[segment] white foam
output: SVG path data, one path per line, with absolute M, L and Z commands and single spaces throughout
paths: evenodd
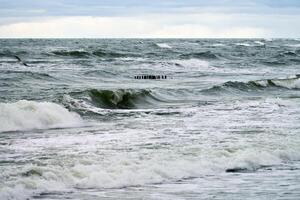
M 226 45 L 221 43 L 215 43 L 217 44 L 212 44 L 212 46 L 217 47 L 221 47 Z
M 108 157 L 102 158 L 101 156 L 97 159 L 90 155 L 85 158 L 80 158 L 72 161 L 68 160 L 72 164 L 64 166 L 57 164 L 54 165 L 40 166 L 29 164 L 22 168 L 22 174 L 33 171 L 35 174 L 27 176 L 19 176 L 18 184 L 13 183 L 14 187 L 5 187 L 0 194 L 4 197 L 9 197 L 12 199 L 22 199 L 25 195 L 30 197 L 30 194 L 48 191 L 69 191 L 75 188 L 83 188 L 81 189 L 96 188 L 100 189 L 109 188 L 120 188 L 147 184 L 169 182 L 194 177 L 200 177 L 204 175 L 224 173 L 226 169 L 232 169 L 239 168 L 249 170 L 256 170 L 263 166 L 270 166 L 277 165 L 295 158 L 299 160 L 299 154 L 297 151 L 279 150 L 274 151 L 251 148 L 246 148 L 242 145 L 241 148 L 236 150 L 213 150 L 190 147 L 182 148 L 182 151 L 189 151 L 191 156 L 185 155 L 184 159 L 180 154 L 176 155 L 172 152 L 156 152 L 144 158 L 142 154 L 138 157 L 128 154 L 113 154 Z
M 300 89 L 300 79 L 295 77 L 291 77 L 293 78 L 281 79 L 272 79 L 272 84 L 276 85 L 277 86 L 286 88 L 291 89 Z M 269 85 L 269 81 L 267 80 L 259 80 L 261 81 L 256 81 L 256 83 L 264 87 L 268 86 Z
M 178 60 L 172 60 L 171 62 L 175 64 L 179 64 L 180 65 L 177 70 L 192 70 L 202 72 L 218 72 L 223 73 L 230 72 L 229 69 L 225 68 L 215 67 L 212 65 L 211 65 L 209 61 L 198 59 L 196 59 L 192 58 L 194 59 Z
M 42 129 L 64 127 L 80 126 L 83 122 L 80 116 L 76 113 L 70 112 L 62 106 L 54 103 L 48 102 L 39 102 L 23 100 L 13 103 L 0 103 L 0 132 L 9 131 L 14 131 L 36 129 Z
M 119 59 L 117 60 L 126 61 L 142 61 L 140 62 L 144 61 L 147 61 L 147 59 L 145 58 L 129 57 L 121 57 L 116 59 Z
M 102 115 L 106 114 L 110 112 L 112 112 L 108 109 L 104 109 L 96 107 L 90 104 L 83 100 L 79 100 L 71 97 L 72 96 L 66 95 L 63 96 L 63 101 L 68 104 L 72 108 L 81 110 L 83 112 L 91 112 L 96 113 Z
M 247 43 L 236 43 L 235 45 L 239 46 L 243 46 L 248 47 L 253 46 L 251 44 Z
M 193 69 L 197 68 L 199 69 L 203 68 L 205 69 L 210 67 L 210 65 L 208 61 L 197 59 L 189 59 L 185 60 L 173 60 L 172 62 L 176 63 L 184 67 Z
M 266 44 L 260 41 L 255 41 L 254 43 L 262 46 Z
M 166 48 L 171 49 L 172 47 L 166 43 L 157 43 L 156 45 L 161 48 Z
M 212 174 L 217 176 L 224 173 L 228 169 L 236 169 L 257 170 L 264 166 L 277 166 L 300 158 L 299 140 L 291 139 L 283 140 L 283 136 L 266 132 L 262 134 L 258 132 L 250 135 L 245 134 L 235 135 L 234 131 L 245 129 L 245 121 L 249 121 L 249 127 L 261 127 L 265 129 L 272 127 L 284 122 L 289 127 L 293 124 L 297 125 L 298 117 L 291 115 L 298 106 L 294 104 L 290 104 L 291 100 L 271 99 L 264 100 L 233 101 L 212 105 L 182 109 L 188 116 L 179 118 L 186 126 L 179 125 L 174 127 L 177 133 L 165 140 L 172 145 L 167 148 L 150 149 L 140 148 L 141 141 L 145 141 L 160 144 L 159 140 L 150 140 L 154 131 L 156 137 L 164 132 L 136 129 L 118 129 L 118 122 L 101 122 L 101 127 L 106 127 L 105 131 L 101 128 L 101 134 L 96 134 L 92 131 L 79 134 L 65 135 L 59 135 L 46 138 L 19 139 L 14 141 L 8 148 L 29 154 L 52 148 L 64 150 L 45 162 L 47 165 L 33 165 L 28 163 L 23 167 L 16 170 L 7 167 L 2 177 L 14 177 L 5 182 L 5 190 L 0 191 L 0 197 L 8 197 L 12 199 L 23 199 L 18 195 L 33 194 L 39 194 L 39 192 L 68 191 L 90 188 L 100 189 L 111 188 L 119 188 L 156 183 L 166 183 L 193 177 L 201 177 Z M 148 124 L 149 118 L 145 117 L 136 118 L 138 126 L 144 126 L 143 122 Z M 201 126 L 201 134 L 189 135 L 191 140 L 186 140 L 188 135 L 184 133 L 192 130 L 200 130 Z M 19 175 L 34 171 L 27 176 Z M 125 123 L 126 120 L 131 123 L 130 119 L 124 119 L 121 123 Z M 189 142 L 196 138 L 198 143 Z M 257 120 L 250 120 L 255 116 Z M 179 137 L 182 133 L 185 137 Z M 161 119 L 157 116 L 157 121 Z
M 290 89 L 299 89 L 300 87 L 300 79 L 287 79 L 279 80 L 281 79 L 279 79 L 272 80 L 273 83 L 278 86 L 283 87 Z
M 285 46 L 292 47 L 300 47 L 300 44 L 289 44 Z
M 265 41 L 270 42 L 274 41 L 274 39 L 272 38 L 264 38 Z

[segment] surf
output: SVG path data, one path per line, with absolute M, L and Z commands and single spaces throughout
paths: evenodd
M 55 103 L 49 102 L 40 102 L 24 100 L 22 100 L 12 103 L 0 103 L 0 122 L 1 120 L 0 128 L 0 132 L 19 131 L 23 131 L 35 129 L 61 128 L 66 127 L 71 127 L 83 125 L 83 121 L 79 115 L 75 113 L 69 111 L 61 105 Z

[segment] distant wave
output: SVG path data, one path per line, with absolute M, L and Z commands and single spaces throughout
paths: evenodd
M 278 55 L 289 56 L 297 56 L 297 52 L 287 51 L 288 52 L 284 52 Z
M 101 49 L 98 49 L 94 51 L 93 50 L 92 54 L 98 57 L 123 57 L 129 56 L 131 54 L 126 54 L 115 52 L 105 50 Z
M 218 57 L 218 56 L 210 51 L 204 51 L 206 52 L 201 52 L 189 53 L 183 54 L 182 53 L 181 58 L 192 58 L 207 59 L 217 59 Z
M 300 75 L 296 75 L 296 76 L 290 78 L 282 79 L 269 79 L 253 81 L 245 82 L 229 81 L 219 86 L 214 86 L 209 89 L 203 91 L 206 92 L 216 92 L 224 90 L 231 89 L 242 91 L 247 91 L 245 92 L 253 91 L 262 90 L 266 88 L 272 88 L 277 87 L 287 89 L 300 89 Z
M 42 73 L 33 71 L 29 71 L 13 70 L 0 70 L 0 73 L 3 74 L 7 74 L 11 75 L 12 74 L 16 74 L 16 75 L 18 79 L 26 77 L 26 78 L 35 79 L 44 79 L 42 80 L 49 79 L 56 79 L 50 75 L 46 73 Z
M 247 42 L 249 43 L 245 42 L 239 43 L 235 43 L 236 46 L 245 47 L 264 47 L 266 44 L 264 42 L 260 41 L 254 41 L 253 43 L 251 42 L 252 43 Z
M 35 129 L 59 128 L 62 127 L 69 127 L 81 125 L 83 122 L 81 118 L 78 114 L 70 112 L 62 106 L 54 103 L 48 102 L 39 102 L 23 100 L 13 103 L 0 103 L 0 132 L 15 131 L 21 131 Z
M 109 77 L 113 77 L 117 75 L 118 75 L 118 74 L 112 71 L 106 70 L 92 70 L 85 72 L 84 75 L 92 76 L 96 76 Z
M 262 61 L 263 64 L 271 66 L 276 66 L 277 65 L 278 66 L 288 64 L 284 61 L 280 60 L 269 60 L 265 61 Z
M 254 41 L 255 44 L 263 46 L 264 44 L 265 46 L 265 43 L 260 41 Z
M 189 70 L 201 71 L 205 72 L 214 71 L 218 70 L 216 68 L 210 65 L 209 61 L 205 60 L 192 58 L 193 59 L 184 59 L 172 60 L 171 59 L 170 64 L 172 64 L 174 69 L 176 69 L 177 72 Z
M 285 46 L 292 47 L 300 47 L 300 44 L 288 44 Z
M 50 53 L 59 56 L 71 57 L 78 58 L 86 58 L 92 56 L 102 57 L 105 58 L 105 57 L 109 58 L 113 58 L 134 56 L 136 56 L 128 53 L 121 53 L 107 50 L 101 49 L 97 49 L 92 51 L 78 50 L 70 50 L 72 51 L 66 50 L 61 50 L 53 51 Z
M 17 55 L 25 55 L 29 53 L 25 51 L 16 51 L 4 50 L 0 50 L 0 57 L 11 57 Z
M 288 65 L 294 63 L 300 63 L 300 50 L 294 50 L 296 51 L 291 51 L 279 52 L 271 57 L 271 58 L 261 60 L 262 63 L 272 66 L 273 65 Z
M 62 51 L 55 51 L 51 52 L 55 55 L 62 56 L 68 56 L 72 57 L 83 58 L 89 56 L 89 53 L 85 51 L 79 51 L 73 50 L 75 51 L 60 50 Z
M 236 46 L 242 46 L 247 47 L 251 47 L 252 45 L 248 43 L 235 43 Z
M 161 48 L 166 48 L 171 49 L 172 47 L 166 43 L 156 43 L 157 46 Z
M 214 43 L 216 44 L 212 44 L 212 46 L 217 47 L 222 47 L 227 45 L 220 43 Z

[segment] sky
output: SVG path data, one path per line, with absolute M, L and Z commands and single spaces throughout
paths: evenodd
M 300 0 L 180 0 L 69 0 L 0 0 L 0 38 L 300 38 Z

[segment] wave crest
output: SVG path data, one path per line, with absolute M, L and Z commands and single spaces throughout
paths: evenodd
M 67 56 L 81 58 L 89 56 L 89 53 L 85 51 L 69 51 L 63 50 L 61 51 L 55 51 L 51 52 L 55 55 L 62 56 Z
M 157 46 L 161 48 L 165 48 L 170 49 L 172 48 L 169 44 L 165 43 L 156 43 Z
M 269 79 L 253 81 L 246 82 L 230 81 L 226 82 L 219 86 L 214 86 L 211 88 L 205 91 L 209 92 L 216 91 L 231 89 L 233 89 L 241 91 L 253 91 L 260 90 L 273 87 L 278 87 L 286 89 L 300 89 L 300 75 L 294 75 L 296 76 L 284 79 Z
M 0 103 L 0 132 L 15 131 L 19 131 L 35 129 L 39 129 L 56 128 L 77 126 L 82 124 L 83 122 L 81 118 L 78 114 L 70 112 L 62 106 L 54 103 L 48 102 L 39 102 L 23 100 L 13 103 Z
M 184 58 L 192 58 L 207 59 L 217 59 L 218 57 L 218 56 L 210 51 L 205 51 L 207 52 L 198 52 L 192 53 L 182 54 L 181 57 Z
M 128 89 L 106 90 L 101 90 L 93 89 L 88 91 L 88 93 L 93 103 L 102 108 L 109 109 L 127 109 L 138 108 L 140 104 L 144 106 L 148 104 L 152 104 L 152 102 L 156 102 L 160 100 L 153 96 L 151 92 L 152 91 L 141 89 L 142 90 Z
M 126 57 L 127 55 L 116 52 L 108 51 L 101 49 L 99 49 L 94 51 L 91 53 L 95 56 L 100 57 L 110 57 L 115 58 L 122 57 Z

